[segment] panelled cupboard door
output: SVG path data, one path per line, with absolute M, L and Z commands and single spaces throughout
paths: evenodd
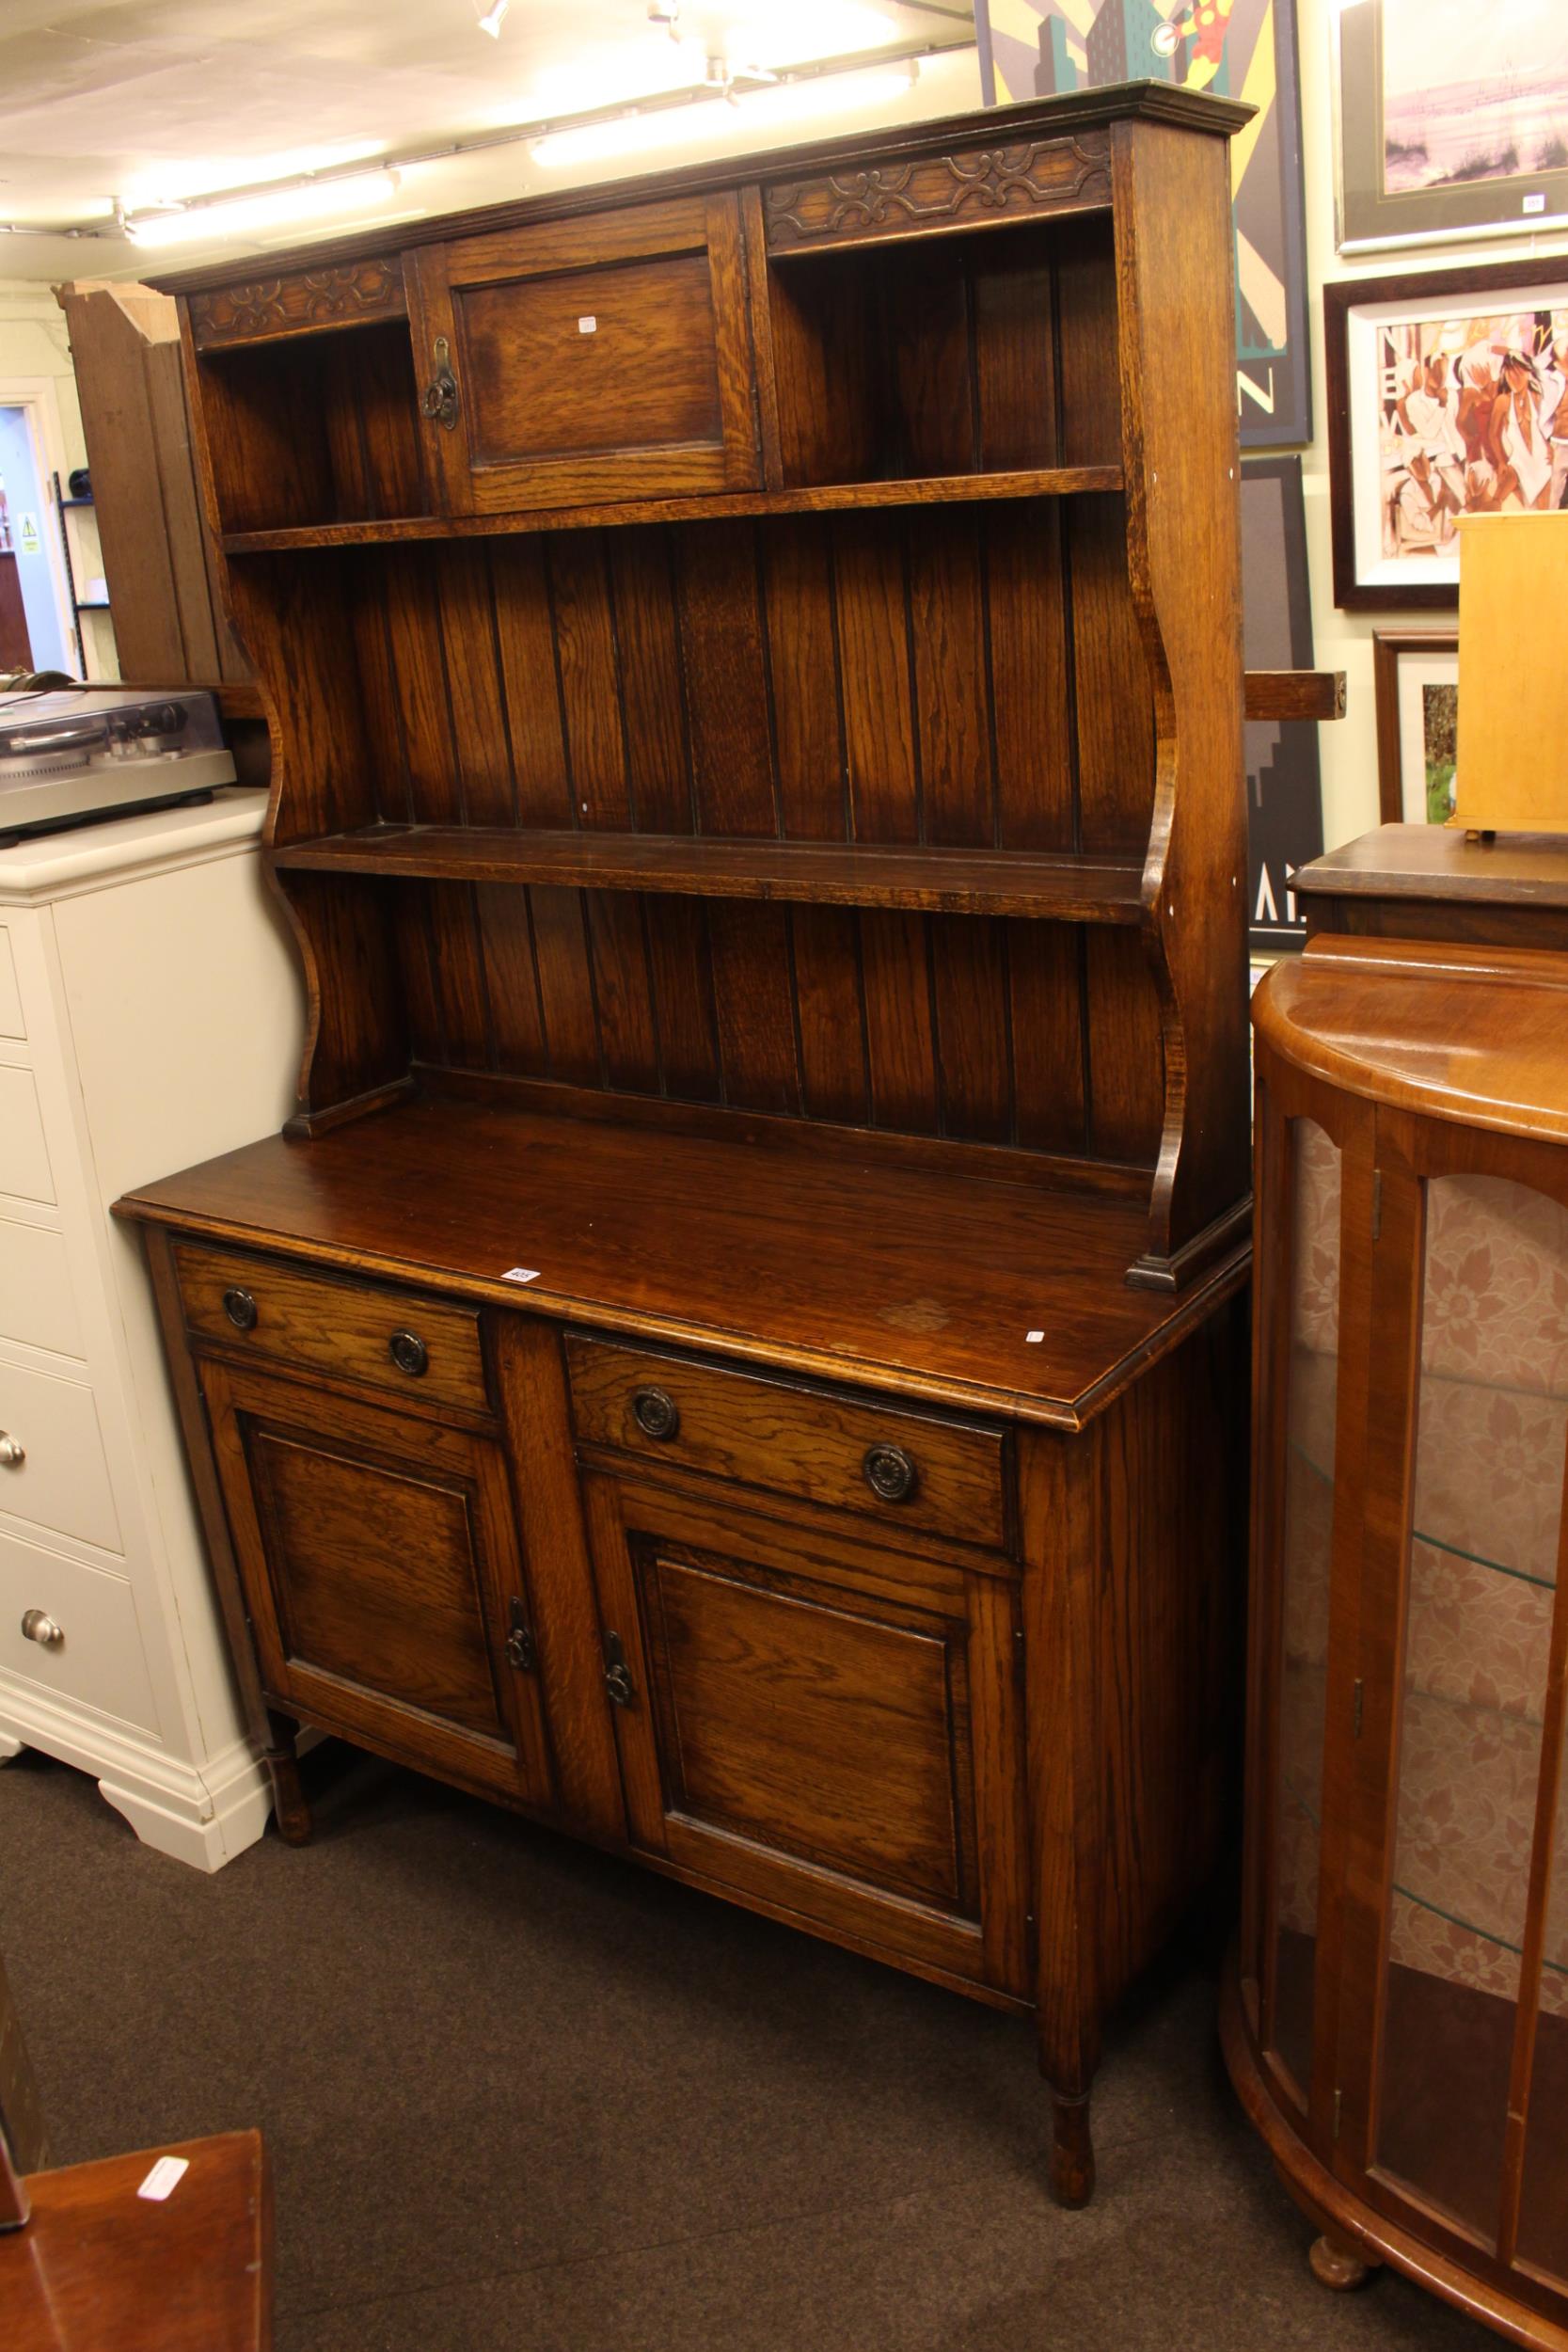
M 206 1362 L 200 1372 L 221 1484 L 266 1693 L 309 1721 L 444 1776 L 532 1804 L 547 1803 L 551 1785 L 532 1653 L 532 1614 L 513 1520 L 505 1457 L 495 1441 L 277 1376 Z
M 712 492 L 754 487 L 761 479 L 737 199 L 721 195 L 681 199 L 575 219 L 515 228 L 418 249 L 413 294 L 416 372 L 425 394 L 427 449 L 448 512 L 486 513 L 645 496 Z
M 596 1474 L 584 1480 L 632 1842 L 721 1883 L 911 1961 L 1022 1995 L 1025 1972 L 1013 1581 L 787 1525 Z

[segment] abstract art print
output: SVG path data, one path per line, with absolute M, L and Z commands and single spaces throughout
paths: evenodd
M 1339 250 L 1348 253 L 1568 226 L 1568 9 L 1558 0 L 1349 0 L 1337 16 L 1339 151 Z
M 1554 278 L 1547 262 L 1398 279 L 1346 281 L 1324 290 L 1336 602 L 1352 610 L 1457 604 L 1459 519 L 1465 515 L 1556 511 L 1568 499 L 1568 265 Z
M 1294 0 L 1177 0 L 1168 8 L 1148 0 L 975 0 L 975 21 L 986 103 L 1004 103 L 1130 80 L 1152 79 L 1243 101 L 1259 110 L 1230 143 L 1236 260 L 1237 402 L 1243 447 L 1304 446 L 1311 437 L 1301 144 Z

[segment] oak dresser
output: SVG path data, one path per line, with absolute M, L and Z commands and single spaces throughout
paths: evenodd
M 290 1742 L 303 1722 L 568 1827 L 647 1865 L 1037 2021 L 1061 2201 L 1092 2188 L 1087 2102 L 1103 2013 L 1211 1871 L 1231 1793 L 1243 1466 L 1248 1175 L 1237 475 L 1227 143 L 1246 110 L 1143 84 L 562 195 L 269 262 L 265 278 L 172 279 L 230 616 L 259 672 L 276 757 L 268 853 L 307 967 L 313 1015 L 296 1113 L 280 1136 L 136 1192 L 214 1569 L 285 1837 L 309 1834 Z

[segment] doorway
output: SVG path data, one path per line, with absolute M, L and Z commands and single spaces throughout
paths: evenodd
M 38 439 L 32 404 L 0 400 L 0 670 L 20 667 L 79 674 L 73 635 L 62 612 L 57 550 L 54 543 L 58 527 Z

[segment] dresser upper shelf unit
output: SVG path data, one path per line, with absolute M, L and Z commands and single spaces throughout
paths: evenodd
M 311 1136 L 439 1075 L 633 1120 L 794 1120 L 863 1134 L 867 1158 L 975 1174 L 1008 1153 L 1053 1184 L 1097 1189 L 1108 1166 L 1148 1204 L 1132 1283 L 1179 1290 L 1234 1254 L 1247 1199 L 1243 676 L 1227 617 L 1239 605 L 1239 483 L 1226 202 L 1228 142 L 1247 110 L 1148 82 L 560 194 L 276 259 L 243 281 L 211 268 L 177 278 L 203 485 L 235 628 L 258 666 L 279 775 L 268 845 L 320 1008 L 294 1133 Z M 1333 683 L 1271 680 L 1268 707 L 1326 710 Z

